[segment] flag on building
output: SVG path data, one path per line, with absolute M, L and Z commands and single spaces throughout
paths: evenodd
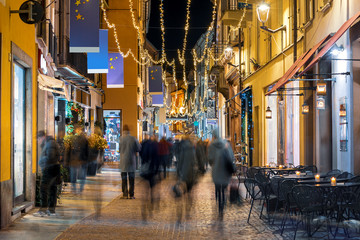
M 163 106 L 164 104 L 164 99 L 163 94 L 158 94 L 154 95 L 154 94 L 150 97 L 152 97 L 152 106 Z
M 70 47 L 69 51 L 72 53 L 93 52 L 99 52 L 99 0 L 70 0 Z
M 122 55 L 119 53 L 108 53 L 108 63 L 107 84 L 107 88 L 124 88 L 124 64 Z
M 163 94 L 162 74 L 162 71 L 161 66 L 153 66 L 148 68 L 149 87 L 149 93 L 152 94 Z
M 88 53 L 87 56 L 87 62 L 88 68 L 87 72 L 90 73 L 108 73 L 108 30 L 100 29 L 99 32 L 99 43 L 100 49 L 99 53 Z

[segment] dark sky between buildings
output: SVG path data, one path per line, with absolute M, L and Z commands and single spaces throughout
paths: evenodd
M 165 34 L 165 47 L 167 56 L 169 60 L 175 58 L 178 64 L 177 49 L 181 49 L 182 51 L 185 31 L 184 29 L 186 21 L 186 8 L 187 0 L 163 0 L 164 10 Z M 190 8 L 190 28 L 188 34 L 186 57 L 188 59 L 192 59 L 191 50 L 201 35 L 205 32 L 211 21 L 212 7 L 213 6 L 210 0 L 192 0 Z M 161 52 L 161 42 L 160 15 L 159 7 L 160 3 L 160 0 L 151 0 L 151 11 L 149 29 L 147 36 L 148 40 Z M 186 64 L 186 68 L 188 69 L 192 68 L 192 61 L 190 60 Z M 177 68 L 177 72 L 182 71 L 178 66 Z

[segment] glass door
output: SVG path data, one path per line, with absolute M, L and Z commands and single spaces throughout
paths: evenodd
M 24 201 L 25 177 L 25 68 L 14 62 L 14 66 L 13 95 L 13 111 L 12 115 L 13 121 L 13 156 L 14 188 L 14 195 L 15 203 L 18 202 Z
M 120 141 L 121 131 L 121 111 L 119 110 L 104 110 L 103 112 L 105 128 L 105 136 L 104 136 L 108 143 L 108 147 L 105 151 L 104 158 L 105 156 L 105 161 L 110 162 L 116 162 L 120 161 L 119 145 Z

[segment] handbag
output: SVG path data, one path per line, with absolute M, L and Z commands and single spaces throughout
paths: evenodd
M 140 168 L 140 176 L 144 178 L 148 178 L 149 177 L 151 173 L 150 168 L 150 164 L 149 162 L 145 162 L 144 164 L 143 162 Z

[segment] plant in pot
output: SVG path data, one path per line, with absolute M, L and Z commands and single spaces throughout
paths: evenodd
M 254 71 L 258 71 L 256 70 L 261 67 L 257 61 L 255 60 L 257 59 L 251 58 L 250 61 L 253 65 L 253 66 Z
M 98 160 L 100 156 L 99 156 L 101 152 L 103 152 L 108 146 L 106 139 L 105 139 L 100 135 L 96 133 L 92 133 L 88 138 L 89 152 L 89 160 L 88 175 L 92 176 L 96 175 L 96 172 L 98 164 L 101 164 L 99 160 Z

